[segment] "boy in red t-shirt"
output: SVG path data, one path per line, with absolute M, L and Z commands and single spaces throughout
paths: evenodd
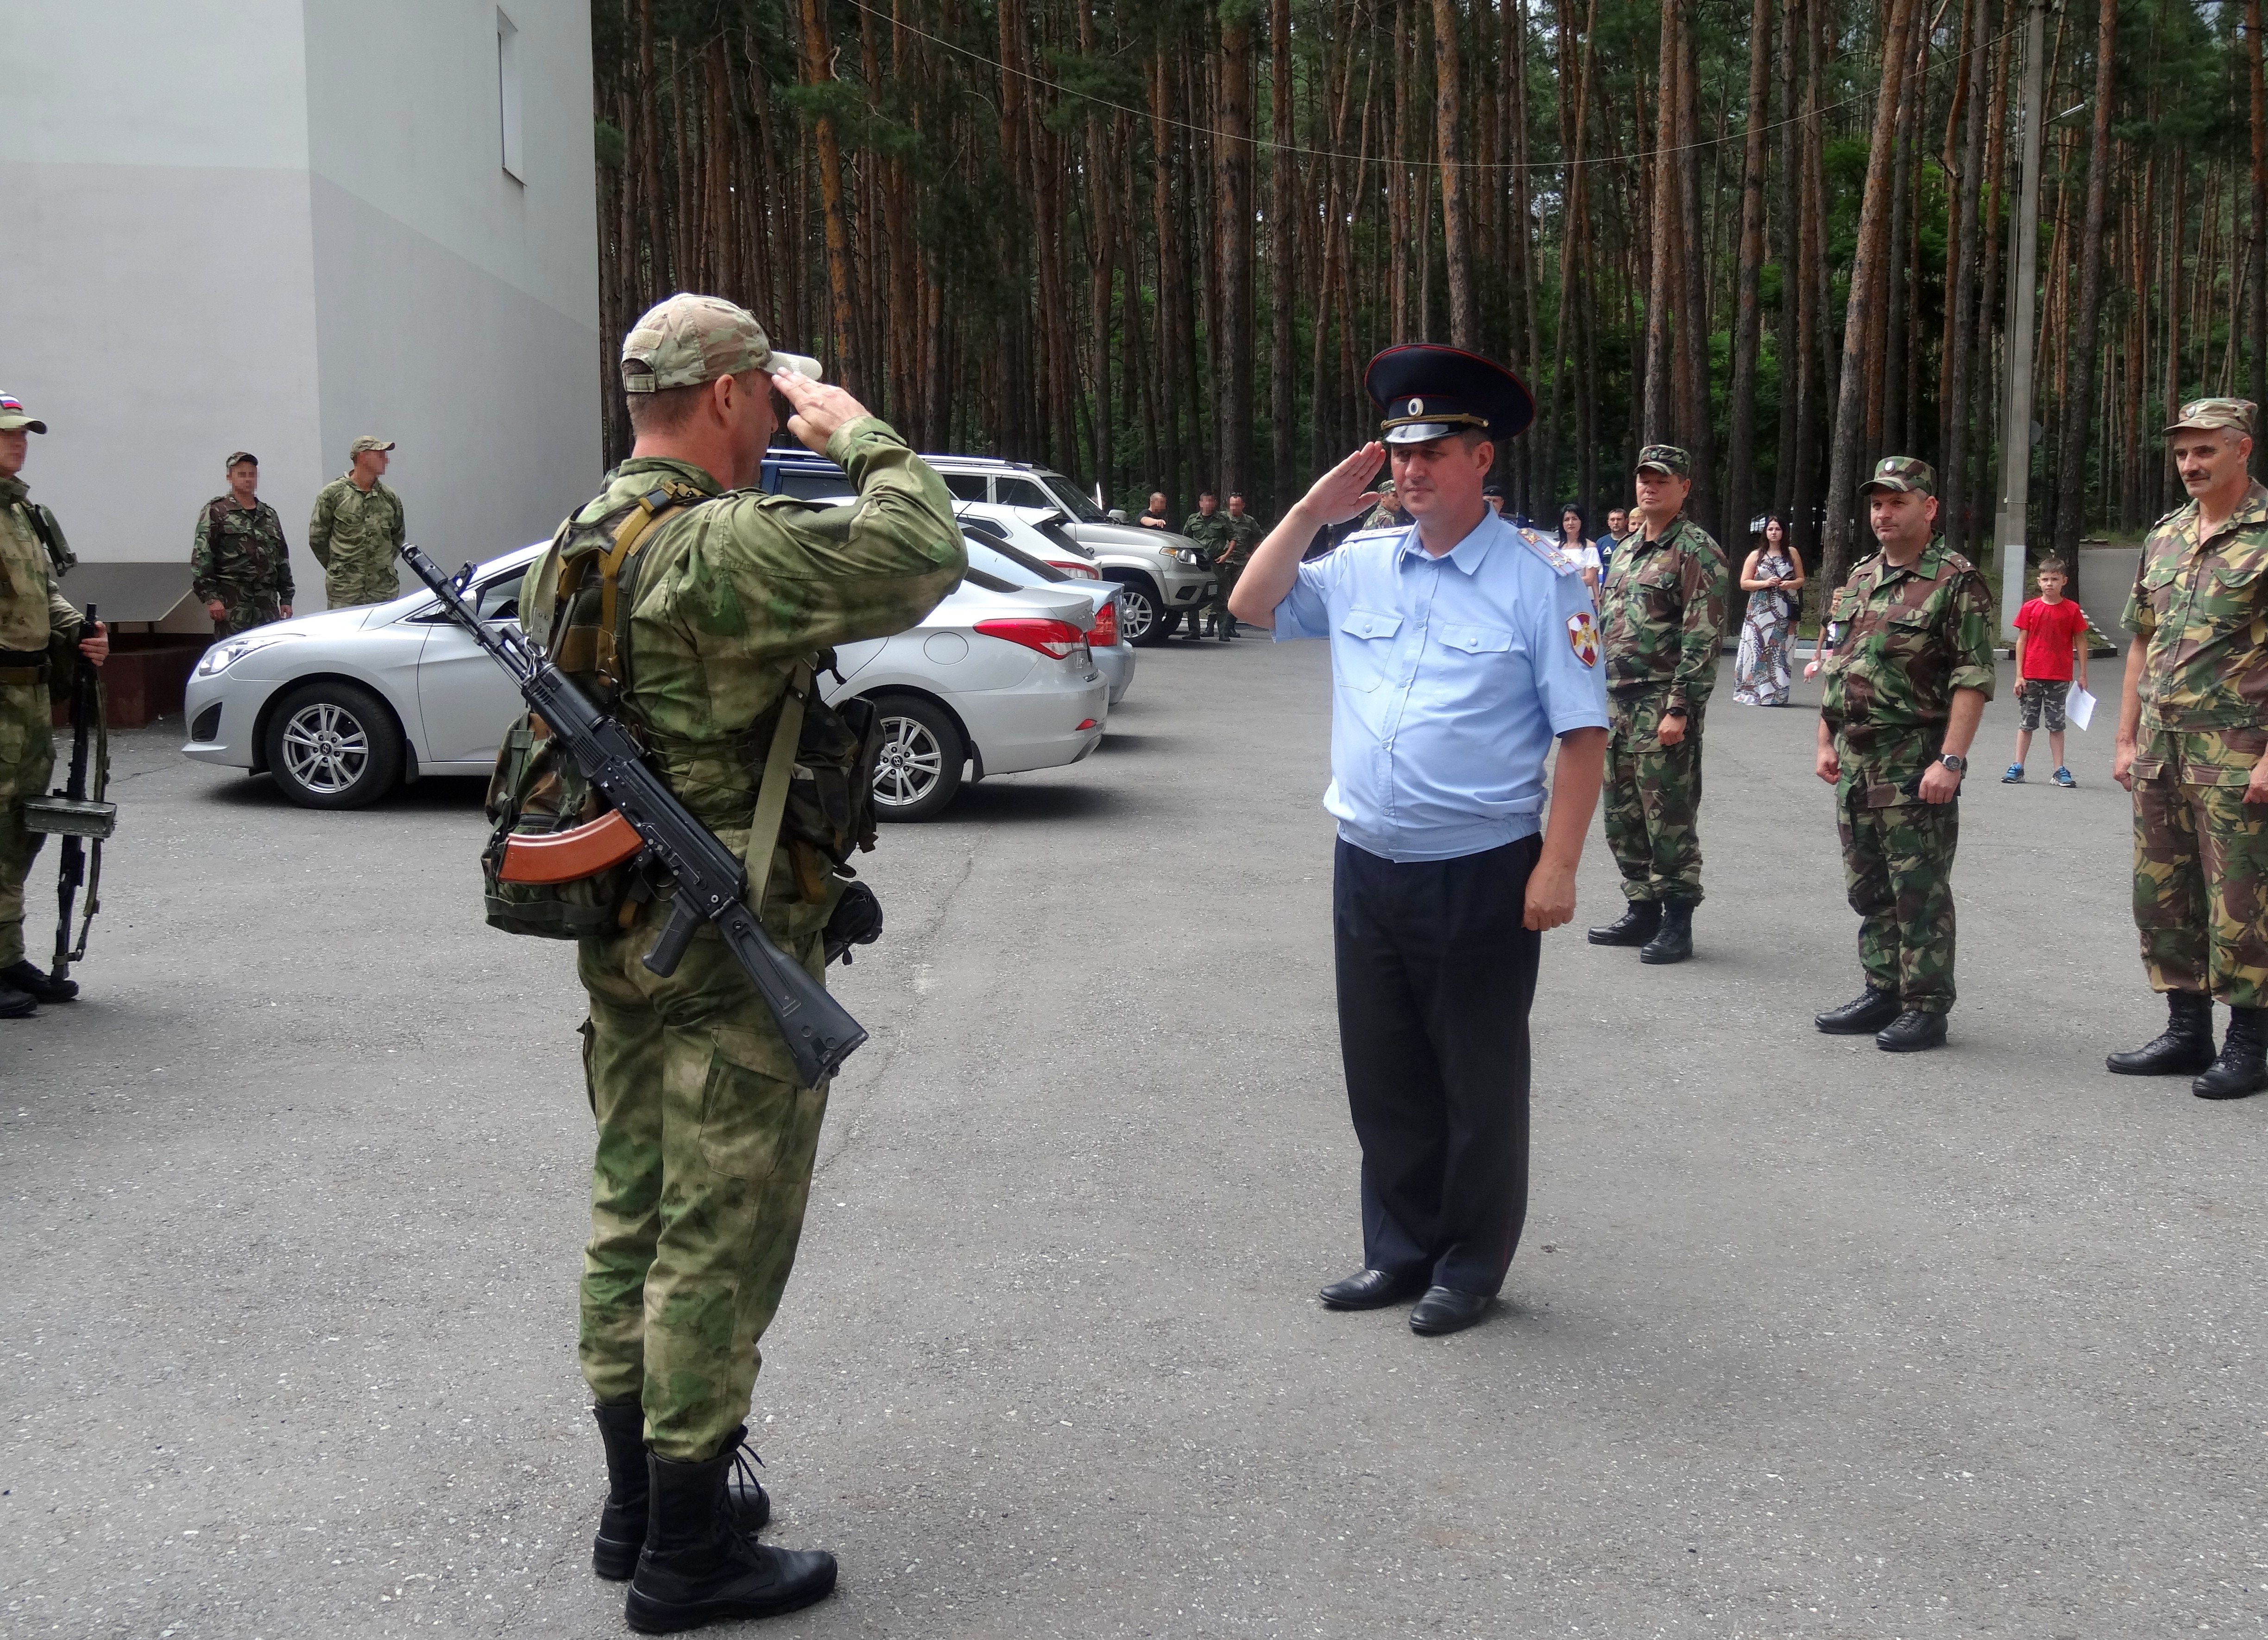
M 2079 688 L 2086 689 L 2088 621 L 2077 603 L 2062 596 L 2068 581 L 2066 565 L 2058 558 L 2043 559 L 2036 574 L 2040 596 L 2025 603 L 2015 618 L 2017 691 L 2021 712 L 2014 761 L 2003 775 L 2004 784 L 2021 783 L 2032 737 L 2044 718 L 2057 766 L 2051 777 L 2057 786 L 2070 789 L 2076 783 L 2065 761 L 2066 702 L 2075 676 Z

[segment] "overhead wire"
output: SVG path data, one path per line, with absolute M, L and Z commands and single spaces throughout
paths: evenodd
M 1410 163 L 1383 157 L 1279 143 L 1267 138 L 1224 131 L 1216 127 L 1162 115 L 1071 87 L 1029 70 L 1016 68 L 898 18 L 864 0 L 849 0 L 850 4 L 885 23 L 971 60 L 1069 98 L 1219 142 L 1241 143 L 1256 151 L 1282 153 L 1293 158 L 1382 165 Z M 1454 166 L 1462 171 L 1510 174 L 1558 172 L 1576 166 L 1629 164 L 1628 155 L 1594 155 L 1578 159 L 1519 162 L 1455 161 Z M 1813 114 L 1797 115 L 1764 126 L 1765 135 L 1874 99 L 1863 93 L 1818 108 Z M 1958 66 L 1977 52 L 1989 50 L 2019 32 L 2013 26 L 1989 40 L 1928 65 L 1926 75 Z M 1749 133 L 1743 130 L 1655 151 L 1657 155 L 1697 152 L 1738 141 L 1745 142 Z

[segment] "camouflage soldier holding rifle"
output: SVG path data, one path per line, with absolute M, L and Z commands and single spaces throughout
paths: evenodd
M 1860 997 L 1815 1017 L 1816 1028 L 1830 1034 L 1873 1033 L 1884 1052 L 1925 1051 L 1943 1045 L 1953 1001 L 1955 921 L 1949 875 L 1958 838 L 1958 798 L 1972 739 L 1994 687 L 1992 594 L 1970 563 L 1933 536 L 1938 511 L 1933 469 L 1914 457 L 1885 457 L 1862 488 L 1880 551 L 1861 562 L 1829 603 L 1816 774 L 1835 787 L 1849 902 L 1862 919 L 1858 948 L 1866 983 Z
M 2249 401 L 2222 398 L 2188 402 L 2168 432 L 2170 452 L 2191 501 L 2159 522 L 2146 540 L 2123 622 L 2132 635 L 2124 670 L 2112 776 L 2132 792 L 2134 813 L 2133 908 L 2149 982 L 2169 1003 L 2168 1029 L 2144 1048 L 2109 1055 L 2110 1071 L 2133 1075 L 2195 1074 L 2192 1092 L 2205 1099 L 2240 1099 L 2268 1085 L 2268 489 L 2249 476 L 2257 409 Z M 2211 1013 L 2216 998 L 2231 1010 L 2225 1043 L 2215 1057 Z
M 775 352 L 754 317 L 719 298 L 678 294 L 645 314 L 622 344 L 622 371 L 636 443 L 603 491 L 567 521 L 522 588 L 527 636 L 639 734 L 652 769 L 719 842 L 747 854 L 767 761 L 806 781 L 813 754 L 809 662 L 829 645 L 896 633 L 918 621 L 960 580 L 967 563 L 946 485 L 895 433 L 838 387 L 820 384 L 816 363 Z M 600 1575 L 633 1577 L 626 1617 L 640 1631 L 664 1632 L 791 1610 L 826 1596 L 836 1582 L 831 1555 L 760 1546 L 752 1534 L 768 1510 L 753 1481 L 736 1482 L 763 1332 L 775 1314 L 799 1239 L 828 1087 L 803 1085 L 778 1024 L 713 923 L 703 923 L 666 977 L 645 966 L 672 913 L 667 884 L 651 900 L 632 894 L 578 941 L 578 973 L 590 998 L 583 1054 L 597 1134 L 591 1231 L 582 1276 L 580 1359 L 604 1441 L 611 1489 L 593 1550 Z M 846 886 L 795 835 L 784 834 L 749 870 L 749 902 L 778 946 L 820 977 L 824 930 Z M 860 493 L 856 506 L 828 508 L 752 489 L 781 421 L 801 443 L 840 464 Z M 786 759 L 771 750 L 777 726 L 792 710 L 806 732 Z
M 88 633 L 82 615 L 53 585 L 52 572 L 68 554 L 51 513 L 32 503 L 20 474 L 28 452 L 28 435 L 48 430 L 12 394 L 0 393 L 0 1018 L 26 1018 L 41 1004 L 68 1003 L 78 994 L 76 982 L 55 979 L 26 958 L 23 933 L 25 879 L 45 837 L 29 828 L 26 802 L 47 794 L 54 757 L 50 678 L 72 665 L 74 650 L 99 666 L 109 653 L 107 634 L 99 623 Z

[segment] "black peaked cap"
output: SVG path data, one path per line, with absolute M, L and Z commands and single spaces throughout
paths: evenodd
M 1381 437 L 1389 444 L 1418 443 L 1480 426 L 1497 439 L 1509 439 L 1524 430 L 1534 419 L 1534 400 L 1528 387 L 1510 371 L 1487 358 L 1458 349 L 1433 344 L 1406 344 L 1387 349 L 1372 358 L 1365 375 L 1365 387 L 1381 413 Z

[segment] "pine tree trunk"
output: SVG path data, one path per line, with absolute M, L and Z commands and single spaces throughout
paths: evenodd
M 1295 166 L 1291 151 L 1294 138 L 1291 0 L 1270 0 L 1270 24 L 1271 121 L 1270 236 L 1273 262 L 1270 286 L 1271 316 L 1271 448 L 1268 515 L 1273 517 L 1289 505 L 1294 496 L 1293 464 L 1298 418 L 1294 364 L 1294 286 L 1300 266 Z
M 821 114 L 814 122 L 814 136 L 818 151 L 822 215 L 836 378 L 855 393 L 864 385 L 858 362 L 852 357 L 853 301 L 848 228 L 843 196 L 841 148 L 831 118 Z M 799 0 L 806 84 L 816 86 L 831 81 L 831 53 L 822 0 Z
M 1797 456 L 1797 416 L 1805 352 L 1800 338 L 1798 318 L 1802 284 L 1801 239 L 1797 207 L 1800 173 L 1798 69 L 1801 57 L 1803 0 L 1783 0 L 1778 40 L 1780 147 L 1776 240 L 1780 281 L 1775 354 L 1779 371 L 1778 437 L 1771 506 L 1793 537 L 1794 482 Z
M 1677 84 L 1680 77 L 1679 0 L 1663 0 L 1660 5 L 1656 118 L 1651 202 L 1652 257 L 1646 317 L 1646 354 L 1641 445 L 1672 440 L 1675 415 L 1670 313 L 1675 292 L 1675 243 L 1680 193 L 1675 179 Z
M 1463 161 L 1462 51 L 1462 31 L 1457 0 L 1432 0 L 1437 92 L 1435 128 L 1440 185 L 1451 341 L 1454 346 L 1473 351 L 1479 349 L 1478 306 L 1474 287 L 1471 224 Z
M 2058 469 L 2058 490 L 2054 544 L 2071 569 L 2071 596 L 2079 597 L 2080 569 L 2077 548 L 2084 531 L 2088 471 L 2096 406 L 2096 367 L 2106 269 L 2105 239 L 2112 158 L 2110 143 L 2116 63 L 2117 0 L 2099 0 L 2095 98 L 2091 126 L 2085 228 L 2079 239 L 2081 259 L 2078 320 L 2073 336 L 2070 386 L 2065 401 L 2063 430 Z
M 1219 371 L 1216 399 L 1217 469 L 1226 490 L 1244 490 L 1252 483 L 1254 389 L 1252 351 L 1254 325 L 1252 181 L 1251 23 L 1248 17 L 1235 17 L 1222 23 L 1214 185 L 1218 202 L 1216 273 L 1220 327 Z
M 1910 60 L 1917 0 L 1890 0 L 1883 33 L 1883 58 L 1845 326 L 1842 361 L 1830 447 L 1821 579 L 1830 586 L 1840 586 L 1852 556 L 1851 537 L 1862 438 L 1867 416 L 1867 349 L 1889 247 L 1889 232 L 1897 117 Z
M 1750 24 L 1750 55 L 1742 170 L 1740 237 L 1735 282 L 1734 343 L 1729 410 L 1729 446 L 1720 532 L 1730 550 L 1738 553 L 1749 534 L 1756 426 L 1757 381 L 1762 327 L 1761 277 L 1764 252 L 1764 217 L 1772 0 L 1753 0 Z

